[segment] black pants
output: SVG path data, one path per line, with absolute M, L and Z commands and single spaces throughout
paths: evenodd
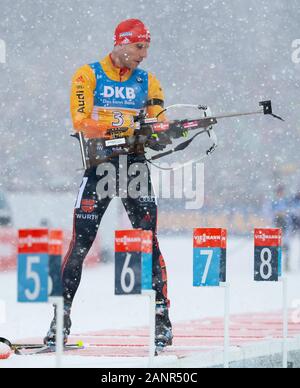
M 107 178 L 108 174 L 99 174 L 99 168 L 91 168 L 86 171 L 80 188 L 74 213 L 74 218 L 73 235 L 68 252 L 64 260 L 62 271 L 63 294 L 65 303 L 71 304 L 78 288 L 80 283 L 82 272 L 83 263 L 95 239 L 102 218 L 112 198 L 110 197 L 103 198 L 102 192 L 99 196 L 99 183 L 103 178 Z M 144 173 L 148 188 L 148 195 L 144 196 L 141 195 L 136 198 L 122 194 L 122 201 L 134 229 L 152 230 L 153 234 L 153 288 L 156 292 L 156 300 L 165 303 L 169 306 L 169 301 L 167 295 L 167 275 L 165 263 L 158 244 L 157 235 L 157 207 L 156 200 L 151 194 L 152 185 L 149 170 L 143 157 L 129 156 L 127 160 L 128 167 L 125 171 L 128 179 L 128 185 L 126 191 L 137 175 L 128 175 L 128 168 L 140 163 L 145 167 L 141 175 Z M 116 188 L 116 194 L 120 196 L 120 179 L 119 158 L 113 158 L 111 165 L 115 168 L 116 174 L 116 179 L 111 182 L 115 184 Z

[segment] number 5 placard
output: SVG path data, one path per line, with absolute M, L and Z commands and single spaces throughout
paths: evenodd
M 18 267 L 18 302 L 48 302 L 48 262 L 49 258 L 48 253 L 48 230 L 43 229 L 43 230 L 19 230 Z

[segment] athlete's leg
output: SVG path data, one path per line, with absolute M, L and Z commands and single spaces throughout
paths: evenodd
M 99 200 L 96 191 L 97 181 L 98 181 L 95 170 L 88 170 L 85 174 L 77 198 L 74 212 L 72 240 L 68 252 L 65 257 L 62 268 L 62 280 L 64 303 L 64 327 L 63 332 L 64 338 L 64 342 L 67 342 L 68 335 L 70 334 L 71 323 L 70 314 L 73 300 L 81 280 L 82 268 L 84 260 L 88 253 L 94 241 L 102 218 L 110 202 L 109 198 Z M 51 345 L 56 343 L 56 307 L 54 313 L 54 317 L 50 325 L 50 328 L 44 340 L 44 344 Z
M 83 263 L 96 237 L 101 220 L 110 202 L 109 198 L 99 200 L 96 190 L 97 182 L 95 171 L 91 173 L 86 173 L 79 191 L 75 206 L 74 215 L 72 240 L 68 252 L 65 257 L 62 268 L 62 273 L 63 295 L 66 304 L 71 304 L 80 283 L 82 271 Z

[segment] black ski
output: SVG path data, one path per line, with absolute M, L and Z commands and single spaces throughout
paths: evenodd
M 20 355 L 35 355 L 51 353 L 55 353 L 56 351 L 56 346 L 40 345 L 35 346 L 37 347 L 32 347 L 30 344 L 26 347 L 19 347 L 14 350 L 15 354 Z M 63 352 L 71 351 L 76 350 L 80 350 L 84 349 L 84 346 L 80 344 L 68 344 L 70 345 L 65 345 L 63 348 Z
M 2 337 L 0 337 L 0 342 L 4 343 L 9 346 L 14 353 L 18 355 L 33 355 L 37 354 L 54 353 L 56 350 L 56 345 L 50 346 L 43 344 L 29 344 L 13 343 L 7 339 Z M 84 349 L 84 347 L 82 343 L 79 343 L 75 344 L 68 344 L 64 346 L 63 351 L 77 350 Z

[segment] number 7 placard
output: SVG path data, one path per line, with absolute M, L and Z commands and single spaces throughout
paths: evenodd
M 194 230 L 194 241 L 193 280 L 193 284 L 195 287 L 214 286 L 219 286 L 221 282 L 226 282 L 226 242 L 227 232 L 225 229 L 217 228 L 199 228 Z

